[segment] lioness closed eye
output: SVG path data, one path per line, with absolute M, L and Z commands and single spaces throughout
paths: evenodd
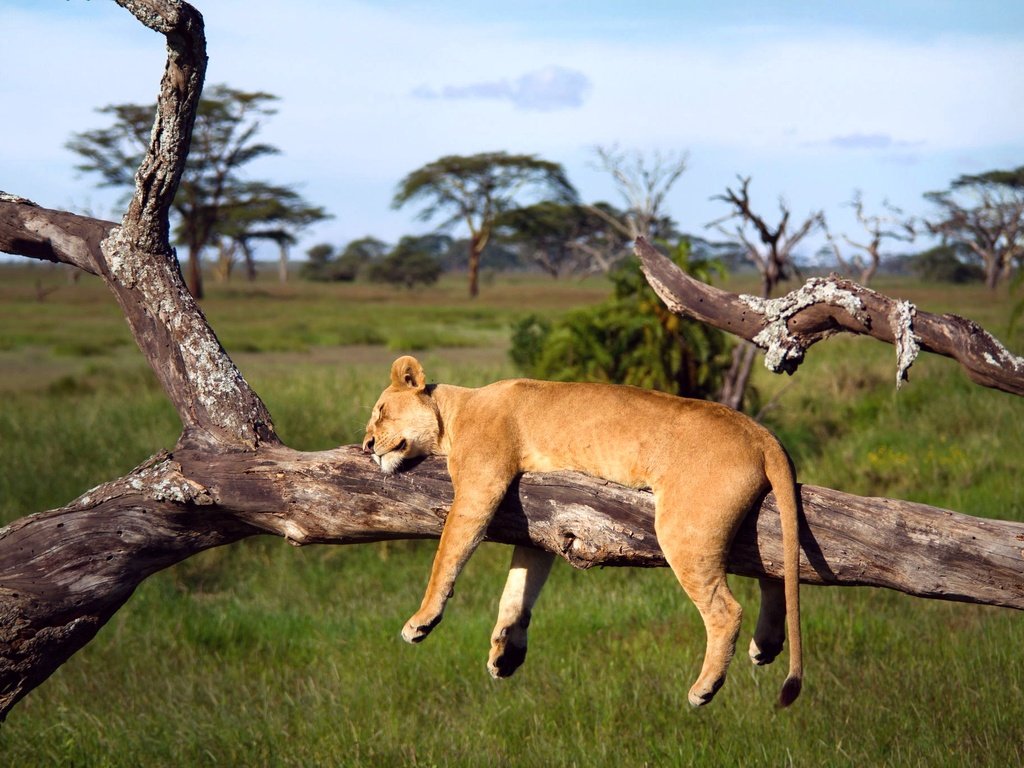
M 755 664 L 771 663 L 781 650 L 788 630 L 789 672 L 780 695 L 780 705 L 789 705 L 799 694 L 803 679 L 799 610 L 797 503 L 794 474 L 787 455 L 774 437 L 753 420 L 722 405 L 623 386 L 519 380 L 502 381 L 477 389 L 438 384 L 427 386 L 424 370 L 416 358 L 405 356 L 393 362 L 390 384 L 374 406 L 362 446 L 388 475 L 399 470 L 404 460 L 433 453 L 446 456 L 455 492 L 421 606 L 402 629 L 404 640 L 419 643 L 438 623 L 458 575 L 477 545 L 512 480 L 522 472 L 575 470 L 628 486 L 652 488 L 655 501 L 655 528 L 660 546 L 678 581 L 699 610 L 708 634 L 702 672 L 687 696 L 694 707 L 709 702 L 724 681 L 741 624 L 741 609 L 726 583 L 726 561 L 734 533 L 749 509 L 771 488 L 778 499 L 784 548 L 784 582 L 761 580 L 761 608 L 749 655 Z M 530 613 L 553 561 L 551 553 L 516 547 L 493 634 L 488 666 L 494 677 L 510 676 L 525 658 Z

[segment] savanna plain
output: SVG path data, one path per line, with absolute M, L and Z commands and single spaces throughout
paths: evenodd
M 510 680 L 495 683 L 485 671 L 488 637 L 511 551 L 485 544 L 469 564 L 443 623 L 421 647 L 402 644 L 397 631 L 418 604 L 436 542 L 293 548 L 278 538 L 261 537 L 204 553 L 149 578 L 92 642 L 12 710 L 0 731 L 0 763 L 7 765 L 158 766 L 208 765 L 611 766 L 1007 766 L 1024 764 L 1024 616 L 1015 611 L 915 598 L 869 588 L 803 588 L 806 681 L 803 695 L 789 711 L 773 707 L 786 662 L 753 669 L 744 653 L 756 616 L 757 584 L 732 576 L 733 589 L 746 610 L 740 645 L 726 685 L 710 706 L 693 712 L 685 697 L 702 659 L 704 634 L 699 617 L 666 569 L 606 569 L 580 573 L 559 562 L 536 609 L 527 664 Z M 432 380 L 475 385 L 518 374 L 508 357 L 511 324 L 528 312 L 556 315 L 606 298 L 606 282 L 498 276 L 471 302 L 460 279 L 450 275 L 433 288 L 410 291 L 378 286 L 259 282 L 211 286 L 202 307 L 225 347 L 268 406 L 285 442 L 309 451 L 357 441 L 393 358 L 402 352 L 418 354 Z M 795 377 L 755 373 L 757 410 L 794 456 L 801 481 L 861 494 L 906 498 L 981 516 L 1024 521 L 1024 402 L 970 383 L 952 361 L 921 356 L 897 393 L 894 349 L 869 339 L 835 338 L 815 347 Z M 112 297 L 92 278 L 70 285 L 65 271 L 45 265 L 0 265 L 0 523 L 63 504 L 174 444 L 181 426 L 131 339 Z M 876 287 L 934 312 L 955 312 L 979 321 L 1018 353 L 1024 351 L 1024 332 L 1007 330 L 1013 298 L 977 287 L 890 281 Z

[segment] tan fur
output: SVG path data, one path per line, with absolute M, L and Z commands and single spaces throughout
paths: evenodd
M 691 705 L 706 704 L 723 683 L 739 631 L 742 612 L 726 583 L 726 561 L 734 533 L 749 510 L 770 489 L 774 489 L 781 512 L 785 582 L 762 581 L 762 605 L 749 655 L 756 664 L 770 663 L 781 650 L 788 625 L 790 669 L 779 702 L 785 706 L 798 696 L 803 676 L 799 622 L 797 504 L 794 475 L 788 457 L 773 435 L 751 419 L 722 405 L 623 386 L 508 379 L 477 389 L 443 385 L 427 386 L 424 371 L 416 358 L 406 356 L 394 361 L 390 384 L 373 408 L 363 445 L 387 474 L 397 471 L 406 459 L 429 454 L 446 455 L 456 495 L 443 531 L 422 604 L 402 630 L 408 642 L 420 642 L 440 620 L 457 576 L 479 542 L 510 482 L 521 472 L 574 470 L 633 487 L 650 487 L 655 497 L 655 526 L 659 544 L 680 584 L 696 605 L 707 629 L 707 646 L 701 674 L 688 693 Z M 526 656 L 526 625 L 553 558 L 549 553 L 517 547 L 501 603 L 488 666 L 493 676 L 510 675 Z

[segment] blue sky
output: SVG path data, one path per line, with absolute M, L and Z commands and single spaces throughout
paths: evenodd
M 642 2 L 545 2 L 485 3 L 462 0 L 351 2 L 212 0 L 197 4 L 206 19 L 210 63 L 206 82 L 275 93 L 282 99 L 262 135 L 284 151 L 253 169 L 256 176 L 293 185 L 336 217 L 305 234 L 300 249 L 325 240 L 339 244 L 367 234 L 390 240 L 431 227 L 415 219 L 415 209 L 392 211 L 390 199 L 402 175 L 442 155 L 501 150 L 532 153 L 563 164 L 584 198 L 619 203 L 607 177 L 594 168 L 594 145 L 689 154 L 689 167 L 667 201 L 667 210 L 688 231 L 712 235 L 703 225 L 727 212 L 723 203 L 709 199 L 748 174 L 755 207 L 773 215 L 783 197 L 797 218 L 822 208 L 836 232 L 860 235 L 847 201 L 860 188 L 868 211 L 881 210 L 883 198 L 913 214 L 929 212 L 922 193 L 943 188 L 959 174 L 1024 165 L 1024 3 L 1019 0 L 860 0 L 856 2 Z M 96 106 L 154 100 L 164 61 L 163 41 L 109 0 L 6 0 L 0 8 L 0 101 L 6 108 L 0 127 L 0 188 L 47 205 L 115 217 L 114 197 L 74 172 L 75 158 L 63 146 L 71 133 L 104 125 Z

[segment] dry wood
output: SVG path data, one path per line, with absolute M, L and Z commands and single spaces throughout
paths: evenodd
M 839 332 L 867 335 L 897 346 L 897 382 L 903 381 L 919 349 L 957 360 L 968 376 L 977 384 L 1024 396 L 1024 358 L 1013 354 L 976 322 L 951 314 L 937 315 L 919 310 L 910 303 L 885 296 L 843 278 L 812 278 L 802 287 L 779 299 L 769 300 L 728 292 L 693 279 L 641 238 L 635 246 L 648 281 L 672 312 L 690 316 L 755 343 L 766 352 L 765 363 L 772 371 L 794 373 L 812 344 Z

